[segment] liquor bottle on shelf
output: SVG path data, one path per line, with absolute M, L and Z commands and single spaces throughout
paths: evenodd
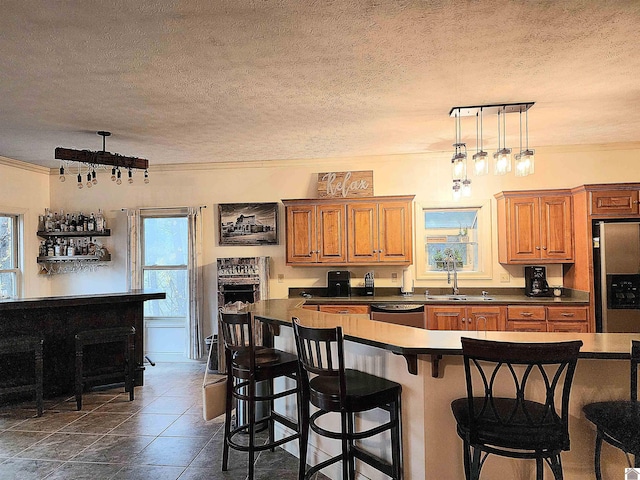
M 95 231 L 95 217 L 93 212 L 91 212 L 90 216 L 87 222 L 87 231 Z
M 99 209 L 96 218 L 96 231 L 102 233 L 106 230 L 106 221 L 103 214 L 102 209 Z
M 69 225 L 69 231 L 71 232 L 75 232 L 77 227 L 77 223 L 76 218 L 74 213 L 71 218 L 71 221 Z

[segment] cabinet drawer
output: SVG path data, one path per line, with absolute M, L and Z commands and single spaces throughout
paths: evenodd
M 588 333 L 588 327 L 586 322 L 559 321 L 560 322 L 548 322 L 548 332 L 556 332 L 579 333 Z
M 319 311 L 321 312 L 337 314 L 369 314 L 369 305 L 319 305 Z
M 632 190 L 621 190 L 619 191 L 613 190 L 611 191 L 597 191 L 591 192 L 591 214 L 596 215 L 610 215 L 629 214 L 634 215 L 638 214 L 638 191 Z
M 547 332 L 547 325 L 546 321 L 518 320 L 507 320 L 507 331 L 526 332 Z
M 305 309 L 309 310 L 318 311 L 318 305 L 303 305 L 302 308 Z
M 546 314 L 544 306 L 507 306 L 507 318 L 510 320 L 529 320 L 533 321 L 538 320 L 546 321 Z
M 587 321 L 587 311 L 588 307 L 547 307 L 547 320 L 554 321 Z

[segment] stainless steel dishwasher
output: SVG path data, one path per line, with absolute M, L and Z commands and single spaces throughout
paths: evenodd
M 371 304 L 371 319 L 373 320 L 426 329 L 426 318 L 424 305 L 414 304 L 383 303 L 385 304 Z

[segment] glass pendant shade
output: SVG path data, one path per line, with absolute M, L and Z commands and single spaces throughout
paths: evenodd
M 471 181 L 467 179 L 465 179 L 462 183 L 462 189 L 461 193 L 463 197 L 470 197 L 471 195 Z
M 474 172 L 476 176 L 480 176 L 488 174 L 489 168 L 489 162 L 488 153 L 484 151 L 480 151 L 473 155 L 474 168 Z
M 530 150 L 524 150 L 515 156 L 515 176 L 525 176 L 530 175 L 534 173 L 534 151 Z
M 64 166 L 61 166 L 59 170 L 59 179 L 61 182 L 65 182 L 66 179 L 65 174 Z
M 503 148 L 503 149 L 496 151 L 493 156 L 494 158 L 494 175 L 503 175 L 511 171 L 511 148 Z
M 461 187 L 460 180 L 454 180 L 452 188 L 452 196 L 453 200 L 457 201 L 460 200 L 461 196 Z
M 466 176 L 466 153 L 455 153 L 452 159 L 452 180 L 460 180 Z

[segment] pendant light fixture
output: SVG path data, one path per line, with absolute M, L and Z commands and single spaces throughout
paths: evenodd
M 99 131 L 96 133 L 102 137 L 102 151 L 77 150 L 59 147 L 55 148 L 55 158 L 61 160 L 59 171 L 59 178 L 61 182 L 65 182 L 65 165 L 71 165 L 74 161 L 78 166 L 77 184 L 78 188 L 83 188 L 83 177 L 86 177 L 86 187 L 90 188 L 98 183 L 97 174 L 97 170 L 104 170 L 108 171 L 107 167 L 111 167 L 111 180 L 119 185 L 122 183 L 120 167 L 127 169 L 129 183 L 133 184 L 133 169 L 144 170 L 144 183 L 149 184 L 148 160 L 136 157 L 129 157 L 114 153 L 109 152 L 105 150 L 105 141 L 106 137 L 111 135 L 111 132 L 105 131 Z
M 511 171 L 511 149 L 506 147 L 506 114 L 504 106 L 502 110 L 498 110 L 497 116 L 498 122 L 498 148 L 494 155 L 494 175 L 503 175 Z M 502 136 L 503 140 L 502 149 L 500 143 L 501 133 L 501 129 L 502 127 Z M 501 112 L 502 114 L 502 122 L 503 126 L 501 127 Z
M 488 174 L 489 166 L 489 162 L 488 153 L 483 150 L 483 107 L 480 107 L 476 115 L 476 152 L 473 156 L 474 168 L 474 174 L 477 176 L 482 176 Z
M 519 114 L 520 118 L 520 152 L 515 155 L 515 176 L 526 176 L 534 173 L 534 166 L 535 158 L 534 160 L 535 151 L 529 149 L 528 138 L 528 110 L 525 110 L 525 149 L 522 148 L 522 109 Z
M 453 181 L 452 192 L 452 196 L 454 200 L 459 200 L 461 196 L 467 197 L 471 195 L 471 182 L 467 177 L 467 157 L 466 144 L 461 141 L 461 126 L 460 111 L 454 113 L 455 121 L 455 133 L 454 154 L 451 161 L 452 165 L 452 177 Z

